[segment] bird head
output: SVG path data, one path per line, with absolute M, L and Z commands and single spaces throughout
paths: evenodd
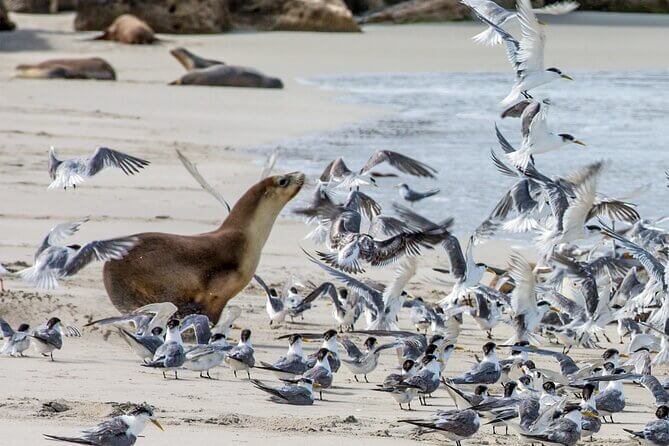
M 546 72 L 551 74 L 552 75 L 557 78 L 560 78 L 568 80 L 573 80 L 573 78 L 572 77 L 568 75 L 563 73 L 560 69 L 554 67 L 550 67 L 545 70 Z
M 564 144 L 576 144 L 581 146 L 586 147 L 585 143 L 575 138 L 572 134 L 561 133 L 557 135 L 560 136 Z

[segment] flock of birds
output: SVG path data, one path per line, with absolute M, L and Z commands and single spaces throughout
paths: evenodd
M 503 101 L 503 117 L 520 117 L 522 142 L 518 150 L 495 128 L 502 155 L 491 151 L 493 166 L 513 181 L 489 215 L 469 237 L 465 250 L 452 230 L 453 218 L 431 221 L 410 207 L 394 203 L 393 215 L 385 213 L 370 193 L 386 175 L 373 170 L 386 163 L 406 175 L 432 179 L 437 173 L 430 165 L 393 151 L 377 150 L 360 170 L 351 170 L 341 157 L 329 163 L 316 183 L 311 199 L 295 211 L 313 227 L 307 237 L 319 247 L 304 256 L 333 279 L 318 285 L 291 277 L 281 290 L 269 286 L 258 274 L 253 278 L 265 294 L 270 328 L 287 323 L 286 319 L 304 318 L 319 299 L 326 298 L 332 305 L 333 328 L 320 333 L 293 333 L 277 338 L 288 342 L 286 354 L 272 362 L 256 361 L 251 329 L 243 328 L 236 343 L 231 340 L 243 311 L 229 304 L 215 325 L 205 315 L 193 314 L 179 319 L 172 303 L 151 304 L 124 315 L 93 321 L 86 325 L 113 327 L 145 366 L 160 370 L 164 377 L 187 369 L 209 379 L 211 369 L 226 364 L 236 377 L 239 372 L 275 403 L 306 406 L 323 399 L 343 365 L 359 382 L 377 369 L 383 351 L 397 357 L 399 372 L 390 374 L 371 390 L 389 395 L 402 410 L 412 410 L 412 401 L 426 406 L 431 395 L 443 388 L 453 400 L 455 409 L 439 410 L 429 419 L 407 418 L 400 422 L 439 432 L 457 444 L 475 435 L 484 424 L 513 430 L 523 442 L 573 446 L 582 438 L 595 436 L 626 407 L 625 382 L 646 387 L 657 406 L 656 419 L 629 434 L 657 446 L 669 446 L 669 381 L 662 382 L 652 374 L 653 367 L 669 365 L 669 233 L 658 226 L 661 220 L 643 220 L 632 203 L 598 193 L 597 184 L 606 166 L 598 160 L 562 178 L 540 172 L 536 159 L 540 154 L 582 142 L 570 134 L 553 132 L 547 124 L 549 100 L 532 96 L 532 89 L 558 79 L 572 79 L 557 68 L 544 68 L 545 33 L 528 0 L 517 0 L 517 11 L 507 11 L 489 0 L 462 0 L 488 28 L 474 39 L 488 45 L 504 44 L 517 79 L 510 93 Z M 41 288 L 53 288 L 91 262 L 119 258 L 133 248 L 133 238 L 94 241 L 82 246 L 61 244 L 84 224 L 84 220 L 53 227 L 36 252 L 34 265 L 17 273 L 20 278 Z M 133 175 L 149 162 L 102 147 L 91 158 L 61 161 L 50 151 L 51 187 L 72 188 L 109 166 Z M 1 354 L 21 357 L 32 343 L 39 354 L 53 358 L 53 351 L 63 348 L 63 336 L 81 336 L 81 332 L 55 317 L 33 331 L 26 323 L 14 330 L 3 320 L 0 325 L 5 344 Z M 93 445 L 133 445 L 149 420 L 162 429 L 150 407 L 143 404 L 128 414 L 107 421 L 77 437 L 46 436 L 51 439 Z M 475 260 L 473 248 L 500 233 L 529 233 L 538 257 L 534 262 L 513 251 L 504 270 Z M 429 302 L 406 291 L 424 251 L 444 249 L 449 265 L 432 269 L 452 288 L 439 302 Z M 447 373 L 449 359 L 456 350 L 466 314 L 488 335 L 474 366 L 458 377 Z M 181 154 L 180 159 L 199 184 L 230 210 L 226 200 L 199 173 L 196 166 Z M 437 194 L 437 189 L 419 193 L 404 183 L 398 185 L 401 197 L 412 205 Z M 370 280 L 362 275 L 369 267 L 394 268 L 393 278 L 385 284 Z M 583 364 L 568 355 L 572 346 L 604 350 L 595 358 Z M 609 324 L 616 324 L 622 350 L 601 347 Z M 501 323 L 510 327 L 512 336 L 499 344 L 492 342 L 493 332 Z M 283 384 L 275 385 L 250 377 L 255 369 L 271 372 Z M 304 342 L 320 342 L 319 350 L 307 356 L 303 349 Z M 514 19 L 520 24 L 520 40 L 506 29 Z M 277 159 L 274 152 L 262 170 L 267 177 Z M 572 3 L 562 3 L 553 12 L 575 9 Z M 546 342 L 561 344 L 562 350 L 542 348 Z M 509 357 L 499 359 L 501 348 L 509 350 Z M 539 358 L 555 367 L 537 367 Z

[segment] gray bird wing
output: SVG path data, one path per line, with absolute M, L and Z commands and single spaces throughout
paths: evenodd
M 255 364 L 254 351 L 251 347 L 246 346 L 234 347 L 228 355 L 229 357 L 245 364 L 250 367 L 253 367 Z
M 351 340 L 347 339 L 341 339 L 339 342 L 345 350 L 347 354 L 352 360 L 356 361 L 362 358 L 364 354 Z
M 37 339 L 58 349 L 62 348 L 62 338 L 61 334 L 57 331 L 53 329 L 48 329 L 44 328 L 33 331 L 31 334 L 32 337 Z
M 452 379 L 452 381 L 457 384 L 464 383 L 492 383 L 496 382 L 500 375 L 499 369 L 496 369 L 493 363 L 487 362 L 476 364 L 473 369 L 466 373 L 461 377 Z
M 148 351 L 155 355 L 156 350 L 164 343 L 163 339 L 157 336 L 152 335 L 142 336 L 134 334 L 122 328 L 119 328 L 119 332 L 126 342 L 132 347 L 131 343 L 133 342 L 139 344 L 143 347 Z
M 603 231 L 604 234 L 616 240 L 631 253 L 633 257 L 637 259 L 647 271 L 649 275 L 655 279 L 658 284 L 664 284 L 665 267 L 657 258 L 641 247 L 620 235 L 610 228 L 602 223 Z
M 657 378 L 651 375 L 645 375 L 637 381 L 650 392 L 655 399 L 655 404 L 658 406 L 663 405 L 667 405 L 669 402 L 669 396 L 664 388 Z
M 524 138 L 528 138 L 530 133 L 532 122 L 536 117 L 541 118 L 541 101 L 532 101 L 524 110 L 521 116 L 521 133 Z
M 350 210 L 353 210 L 361 214 L 363 214 L 370 220 L 371 220 L 378 216 L 381 212 L 381 206 L 370 196 L 362 192 L 353 189 L 349 194 L 345 203 L 344 207 Z
M 0 318 L 0 332 L 4 338 L 11 338 L 12 336 L 15 332 L 11 327 L 4 319 Z
M 64 276 L 70 276 L 75 274 L 93 261 L 100 261 L 117 260 L 123 258 L 136 244 L 138 240 L 134 237 L 125 237 L 121 238 L 90 242 L 85 245 L 73 256 L 69 259 L 62 272 Z
M 664 445 L 669 444 L 669 421 L 665 419 L 660 420 L 654 420 L 646 424 L 643 431 L 645 439 L 649 442 L 654 445 Z
M 42 242 L 35 254 L 36 259 L 43 251 L 52 246 L 58 245 L 64 241 L 67 238 L 71 236 L 79 230 L 80 226 L 87 222 L 88 218 L 80 220 L 62 223 L 57 225 L 52 228 Z
M 191 176 L 197 181 L 201 188 L 211 195 L 224 206 L 230 213 L 231 207 L 219 191 L 214 188 L 201 174 L 196 164 L 190 161 L 182 152 L 177 149 L 176 151 L 179 159 Z
M 325 387 L 329 387 L 332 381 L 332 373 L 322 367 L 316 366 L 304 372 L 303 377 L 312 379 L 315 386 L 317 385 Z
M 180 324 L 180 332 L 182 333 L 192 328 L 195 334 L 197 344 L 203 345 L 208 343 L 212 335 L 209 318 L 205 315 L 199 314 L 191 314 L 183 319 Z
M 304 373 L 307 369 L 307 365 L 304 359 L 297 355 L 292 355 L 285 357 L 281 358 L 276 362 L 274 363 L 274 367 L 283 371 L 297 375 Z
M 91 429 L 83 431 L 81 438 L 91 442 L 87 444 L 98 445 L 123 446 L 130 446 L 134 444 L 136 440 L 136 437 L 127 435 L 128 426 L 121 417 L 116 417 L 104 422 Z
M 387 162 L 401 172 L 416 176 L 433 178 L 437 172 L 437 170 L 428 165 L 409 157 L 393 151 L 385 150 L 378 150 L 374 152 L 365 165 L 360 171 L 361 174 L 369 171 L 374 167 L 384 162 Z
M 366 305 L 371 308 L 373 312 L 380 313 L 384 307 L 382 293 L 375 289 L 339 270 L 333 268 L 320 262 L 308 253 L 303 250 L 308 257 L 310 261 L 316 264 L 327 272 L 332 276 L 346 285 L 350 289 L 362 297 Z
M 103 147 L 99 147 L 92 157 L 87 160 L 86 167 L 86 174 L 91 177 L 104 169 L 110 167 L 120 168 L 126 175 L 132 175 L 139 172 L 139 170 L 150 164 L 150 162 L 130 155 Z

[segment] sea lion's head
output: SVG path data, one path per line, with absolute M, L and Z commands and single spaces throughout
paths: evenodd
M 297 195 L 305 183 L 305 175 L 300 172 L 287 173 L 289 174 L 271 176 L 264 179 L 254 185 L 237 201 L 224 225 L 228 225 L 238 228 L 244 228 L 260 239 L 266 239 L 277 216 L 288 202 Z

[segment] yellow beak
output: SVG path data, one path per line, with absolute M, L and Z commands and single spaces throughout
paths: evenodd
M 464 348 L 459 346 L 455 346 L 454 349 L 454 350 L 458 351 L 462 351 L 466 350 Z
M 585 143 L 579 140 L 574 140 L 572 141 L 575 145 L 576 144 L 583 146 L 588 146 Z
M 555 312 L 560 313 L 561 313 L 561 310 L 559 308 L 551 306 L 550 308 L 549 306 L 549 309 Z
M 589 410 L 584 410 L 586 411 L 582 411 L 582 415 L 584 416 L 591 417 L 597 417 L 600 415 L 594 412 Z
M 154 419 L 150 419 L 150 420 L 156 427 L 162 431 L 164 431 L 164 429 L 160 422 L 158 420 Z
M 621 353 L 618 355 L 622 358 L 629 358 L 629 356 L 627 354 Z
M 537 22 L 541 25 L 546 25 L 546 22 L 544 22 L 541 20 L 537 19 Z
M 561 78 L 568 80 L 573 80 L 573 78 L 568 75 L 564 74 L 563 75 L 562 73 Z

